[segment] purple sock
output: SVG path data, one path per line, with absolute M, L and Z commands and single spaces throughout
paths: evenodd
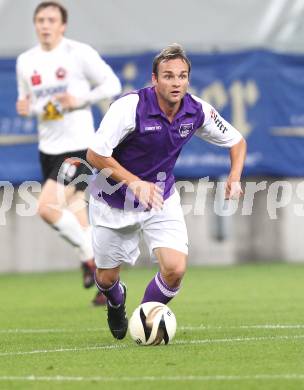
M 108 299 L 109 303 L 113 306 L 119 306 L 122 302 L 123 304 L 123 289 L 118 279 L 110 288 L 106 289 L 100 286 L 96 279 L 96 273 L 95 275 L 95 283 L 99 291 L 101 291 Z
M 141 303 L 149 302 L 154 301 L 166 304 L 177 294 L 180 288 L 180 286 L 175 288 L 172 288 L 167 285 L 164 281 L 160 273 L 161 272 L 158 272 L 148 285 L 145 291 L 145 293 Z

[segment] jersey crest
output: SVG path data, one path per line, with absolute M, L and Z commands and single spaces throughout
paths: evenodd
M 182 138 L 186 138 L 191 132 L 193 129 L 193 123 L 182 123 L 180 126 L 179 131 L 180 135 Z
M 67 71 L 62 67 L 59 67 L 56 72 L 55 75 L 56 73 L 56 77 L 58 80 L 62 80 L 66 78 Z

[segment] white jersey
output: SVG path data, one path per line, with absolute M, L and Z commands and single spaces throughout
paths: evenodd
M 21 54 L 17 59 L 18 99 L 30 98 L 30 107 L 31 115 L 38 117 L 39 149 L 43 152 L 49 154 L 55 154 L 86 149 L 94 132 L 93 118 L 90 105 L 96 103 L 102 99 L 113 97 L 121 92 L 121 83 L 110 67 L 103 61 L 95 50 L 86 44 L 63 38 L 59 45 L 51 51 L 45 51 L 39 45 Z M 63 110 L 55 99 L 55 95 L 66 92 L 75 97 L 79 103 L 78 108 L 70 111 Z

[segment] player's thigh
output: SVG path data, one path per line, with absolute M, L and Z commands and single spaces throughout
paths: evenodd
M 187 230 L 178 194 L 175 195 L 165 201 L 163 209 L 147 219 L 143 225 L 143 236 L 149 248 L 150 256 L 154 252 L 156 248 L 170 248 L 187 256 L 188 252 L 188 237 Z
M 86 227 L 88 226 L 88 217 L 87 204 L 84 191 L 75 191 L 68 197 L 67 202 L 68 209 L 74 214 L 81 225 L 81 226 Z M 68 190 L 69 186 L 67 186 Z
M 61 207 L 66 204 L 67 200 L 71 195 L 71 189 L 67 188 L 62 184 L 52 179 L 47 179 L 42 188 L 38 201 L 39 206 L 47 206 L 51 208 L 57 207 Z
M 135 263 L 140 253 L 138 245 L 139 244 L 140 230 L 140 226 L 136 225 L 116 229 L 100 226 L 94 226 L 92 235 L 93 239 L 93 245 L 95 261 L 98 268 L 107 269 L 117 267 L 123 263 L 128 263 L 132 265 Z

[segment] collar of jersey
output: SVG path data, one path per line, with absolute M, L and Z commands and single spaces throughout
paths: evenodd
M 155 88 L 151 87 L 148 92 L 149 99 L 148 100 L 149 104 L 147 105 L 148 110 L 147 111 L 149 116 L 163 116 L 164 114 L 161 110 L 158 103 L 156 95 Z M 197 113 L 196 112 L 196 108 L 192 106 L 191 101 L 192 99 L 190 94 L 186 93 L 186 94 L 182 100 L 182 103 L 177 115 L 179 117 L 186 113 L 193 114 Z

